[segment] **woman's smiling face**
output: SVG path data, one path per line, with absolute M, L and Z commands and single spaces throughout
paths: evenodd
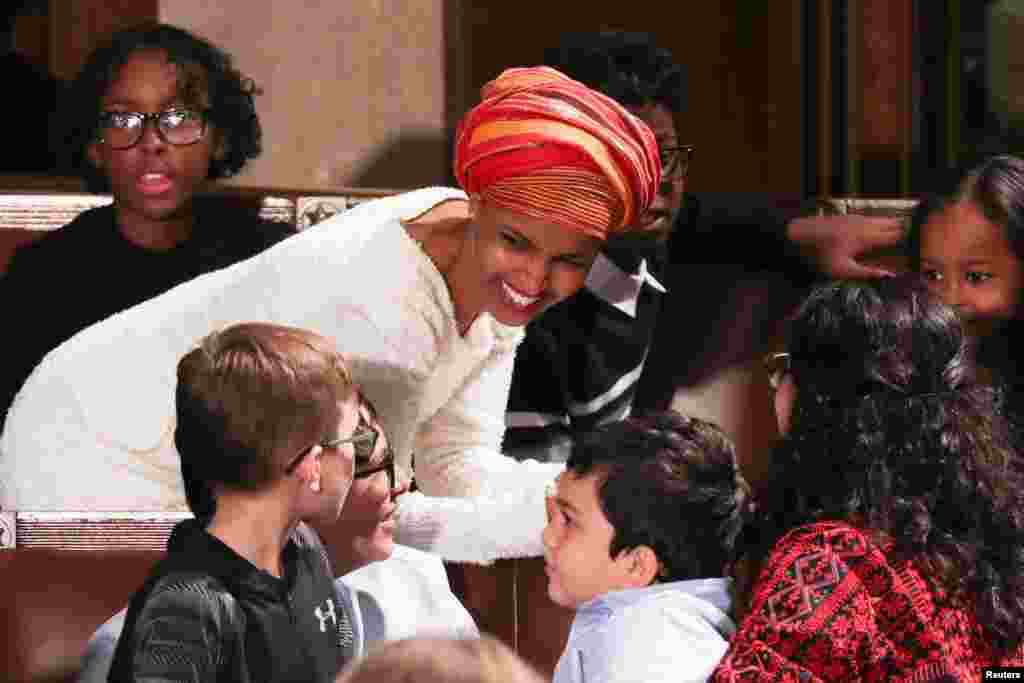
M 475 283 L 463 282 L 457 294 L 461 300 L 461 310 L 472 312 L 471 318 L 488 311 L 502 324 L 522 327 L 548 307 L 572 295 L 581 288 L 601 246 L 601 241 L 576 230 L 490 205 L 475 196 L 471 204 L 472 225 L 463 252 L 475 262 Z

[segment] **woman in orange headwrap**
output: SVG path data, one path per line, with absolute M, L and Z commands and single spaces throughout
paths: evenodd
M 651 200 L 661 174 L 657 146 L 648 127 L 610 99 L 547 67 L 510 69 L 483 88 L 483 102 L 465 116 L 458 129 L 455 151 L 455 173 L 460 185 L 469 195 L 469 201 L 406 226 L 411 235 L 420 241 L 445 278 L 452 295 L 457 320 L 464 332 L 481 313 L 489 312 L 501 323 L 521 327 L 546 307 L 574 293 L 579 287 L 606 236 L 630 226 Z
M 398 540 L 441 552 L 449 559 L 485 561 L 502 556 L 541 554 L 545 485 L 557 475 L 561 465 L 516 462 L 500 453 L 514 354 L 525 324 L 545 308 L 577 292 L 605 237 L 636 224 L 654 195 L 661 175 L 657 147 L 650 129 L 615 102 L 550 68 L 509 69 L 483 89 L 483 102 L 467 114 L 458 129 L 454 170 L 463 190 L 431 188 L 362 204 L 234 267 L 204 276 L 83 331 L 50 354 L 29 378 L 9 412 L 0 445 L 0 506 L 10 509 L 184 509 L 186 500 L 199 517 L 210 513 L 210 497 L 190 484 L 190 462 L 179 462 L 173 439 L 174 368 L 178 359 L 211 330 L 245 320 L 261 320 L 313 329 L 332 338 L 349 359 L 354 377 L 381 415 L 403 484 L 415 473 L 419 492 L 398 499 Z

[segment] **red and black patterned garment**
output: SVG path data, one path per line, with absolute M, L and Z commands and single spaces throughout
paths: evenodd
M 1008 656 L 997 656 L 970 609 L 957 604 L 923 577 L 912 563 L 892 561 L 887 548 L 876 543 L 863 531 L 842 522 L 822 522 L 799 527 L 777 541 L 754 585 L 751 607 L 711 680 L 717 683 L 759 681 L 811 683 L 841 681 L 938 682 L 973 683 L 981 680 L 981 667 L 995 665 L 1024 666 L 1024 644 Z

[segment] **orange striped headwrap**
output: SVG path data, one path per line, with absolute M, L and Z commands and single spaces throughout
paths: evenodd
M 601 239 L 631 227 L 652 201 L 660 180 L 661 170 L 656 140 L 648 127 L 616 102 L 549 67 L 510 68 L 482 88 L 482 102 L 463 117 L 456 134 L 454 172 L 461 187 L 469 194 L 479 194 L 487 202 L 535 218 L 564 225 Z

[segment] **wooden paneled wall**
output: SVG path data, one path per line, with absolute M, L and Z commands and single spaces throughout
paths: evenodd
M 696 190 L 801 193 L 804 155 L 803 126 L 802 1 L 796 0 L 761 2 L 738 0 L 699 3 L 623 2 L 572 0 L 519 0 L 507 3 L 456 0 L 446 3 L 448 121 L 450 130 L 465 109 L 478 101 L 480 87 L 506 67 L 536 65 L 541 61 L 545 47 L 556 45 L 564 32 L 611 29 L 649 32 L 688 70 L 688 108 L 677 120 L 682 142 L 697 144 L 696 158 L 690 173 L 690 186 Z
M 899 196 L 909 192 L 913 129 L 913 100 L 917 85 L 914 74 L 913 52 L 914 0 L 860 0 L 850 3 L 849 40 L 850 99 L 851 107 L 848 127 L 850 158 L 853 167 L 851 192 L 868 196 Z

